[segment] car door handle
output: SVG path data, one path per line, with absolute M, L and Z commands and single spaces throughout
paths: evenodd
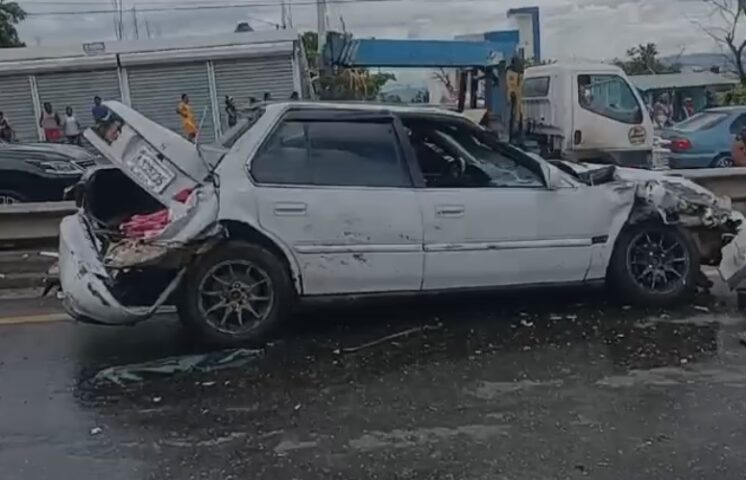
M 300 202 L 279 202 L 274 204 L 274 214 L 277 216 L 305 216 L 307 212 L 307 204 Z
M 435 213 L 437 217 L 443 217 L 454 218 L 463 217 L 465 212 L 464 206 L 458 205 L 440 205 L 436 206 Z

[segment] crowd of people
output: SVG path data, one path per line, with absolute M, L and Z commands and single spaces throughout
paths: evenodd
M 51 102 L 44 102 L 38 123 L 43 135 L 43 141 L 55 143 L 60 143 L 64 142 L 77 145 L 81 145 L 81 139 L 84 128 L 72 106 L 66 106 L 63 116 L 57 112 Z M 181 97 L 176 111 L 180 119 L 184 136 L 191 141 L 195 141 L 198 134 L 199 126 L 193 109 L 188 94 L 184 93 Z M 0 110 L 0 142 L 12 143 L 17 141 L 16 133 L 9 118 Z M 105 106 L 101 97 L 95 95 L 91 111 L 94 128 L 105 120 L 109 114 L 109 110 Z M 225 96 L 225 111 L 228 128 L 235 126 L 238 121 L 238 109 L 232 96 Z M 270 92 L 266 92 L 263 96 L 263 101 L 267 102 L 272 100 Z M 290 96 L 290 100 L 296 100 L 300 97 L 297 92 L 293 92 Z M 258 103 L 255 97 L 249 97 L 249 104 Z
M 647 105 L 649 115 L 657 128 L 665 128 L 684 120 L 694 115 L 698 110 L 696 109 L 692 98 L 688 97 L 681 98 L 677 107 L 666 92 L 659 95 L 652 105 Z M 704 108 L 711 108 L 717 106 L 717 103 L 714 94 L 708 90 L 706 91 Z
M 83 128 L 72 107 L 67 106 L 63 115 L 59 114 L 54 108 L 51 102 L 43 102 L 42 111 L 38 120 L 38 124 L 43 133 L 43 141 L 55 143 L 66 142 L 71 144 L 80 145 Z M 15 131 L 6 115 L 0 110 L 0 142 L 12 143 L 17 140 Z M 109 111 L 102 103 L 102 97 L 94 96 L 91 113 L 95 125 L 102 121 L 109 115 Z
M 199 131 L 199 127 L 187 93 L 182 94 L 176 111 L 180 118 L 183 132 L 185 137 L 192 141 L 196 140 Z M 227 125 L 229 129 L 238 123 L 238 110 L 235 104 L 235 99 L 231 96 L 225 96 L 224 100 L 225 104 L 224 108 L 227 120 Z M 271 93 L 266 91 L 263 96 L 263 102 L 268 102 L 272 100 Z M 300 98 L 298 92 L 293 91 L 288 99 L 293 100 L 297 100 Z M 249 105 L 257 104 L 257 99 L 254 97 L 249 97 Z

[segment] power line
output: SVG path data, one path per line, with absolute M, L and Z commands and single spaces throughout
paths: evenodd
M 153 7 L 139 9 L 140 12 L 161 12 L 184 11 L 211 10 L 220 10 L 253 7 L 278 7 L 278 3 L 268 3 L 264 0 L 264 2 L 247 2 L 227 4 L 195 5 L 189 6 Z M 27 16 L 75 15 L 80 14 L 105 14 L 118 13 L 118 10 L 110 9 L 90 9 L 90 10 L 26 12 Z M 410 1 L 408 0 L 326 0 L 326 4 L 350 5 L 368 3 L 388 3 Z M 293 7 L 302 6 L 316 6 L 316 0 L 299 0 L 292 3 Z M 462 3 L 466 1 L 477 2 L 481 0 L 443 0 L 449 3 Z M 428 0 L 428 3 L 434 3 L 439 0 Z M 55 4 L 61 5 L 60 1 Z

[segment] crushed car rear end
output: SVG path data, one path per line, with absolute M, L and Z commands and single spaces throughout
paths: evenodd
M 148 318 L 160 307 L 170 303 L 190 258 L 210 247 L 210 240 L 219 237 L 215 221 L 218 210 L 218 197 L 210 176 L 209 164 L 194 144 L 116 102 L 106 104 L 115 115 L 96 129 L 86 131 L 86 137 L 113 165 L 89 169 L 75 192 L 79 212 L 62 220 L 60 231 L 60 278 L 66 310 L 80 321 L 116 325 L 131 324 Z

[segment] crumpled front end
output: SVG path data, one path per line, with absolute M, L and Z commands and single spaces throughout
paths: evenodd
M 717 265 L 721 276 L 732 289 L 738 288 L 746 278 L 746 219 L 742 213 L 733 209 L 731 201 L 728 197 L 718 195 L 686 178 L 678 176 L 619 168 L 618 172 L 619 178 L 637 182 L 636 196 L 637 200 L 630 222 L 656 215 L 665 223 L 683 225 L 692 232 L 699 248 L 703 264 Z
M 66 310 L 79 321 L 115 325 L 133 324 L 151 317 L 161 306 L 170 305 L 192 258 L 211 246 L 222 234 L 215 221 L 218 209 L 218 197 L 212 185 L 202 186 L 183 194 L 164 207 L 157 202 L 149 202 L 141 193 L 129 192 L 130 202 L 121 202 L 122 190 L 109 198 L 105 191 L 120 183 L 129 185 L 118 187 L 126 190 L 139 188 L 115 169 L 104 169 L 87 179 L 86 190 L 79 213 L 67 217 L 61 222 L 59 251 L 60 281 Z

